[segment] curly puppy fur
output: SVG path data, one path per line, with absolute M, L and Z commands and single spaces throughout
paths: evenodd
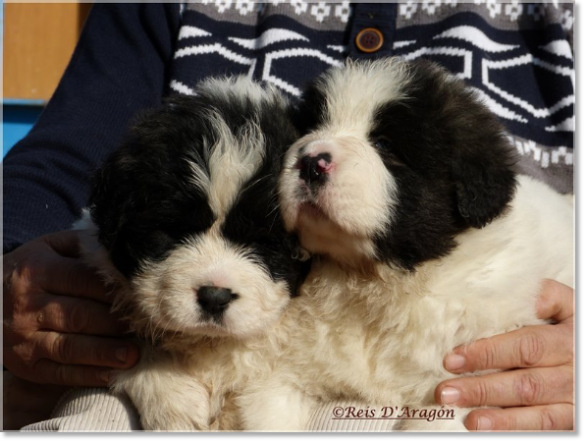
M 277 331 L 270 334 L 277 347 L 275 369 L 250 383 L 238 400 L 246 429 L 306 429 L 317 402 L 344 399 L 371 406 L 408 406 L 435 409 L 434 390 L 440 381 L 455 377 L 443 368 L 442 359 L 456 346 L 525 326 L 543 323 L 536 315 L 535 302 L 543 278 L 551 278 L 573 286 L 573 203 L 541 183 L 514 173 L 515 152 L 498 121 L 467 87 L 438 66 L 424 61 L 409 63 L 392 58 L 372 62 L 354 62 L 328 72 L 310 85 L 297 111 L 296 123 L 304 135 L 288 151 L 279 185 L 282 212 L 287 229 L 298 234 L 303 247 L 315 255 L 311 273 L 302 288 L 303 295 L 291 303 Z M 467 410 L 456 410 L 456 419 L 437 421 L 414 420 L 399 424 L 396 429 L 462 430 Z
M 284 152 L 299 136 L 287 116 L 288 103 L 275 89 L 262 87 L 245 78 L 207 80 L 198 88 L 196 97 L 174 97 L 141 118 L 134 126 L 120 149 L 108 159 L 96 176 L 90 203 L 91 219 L 85 218 L 84 256 L 107 280 L 118 286 L 115 305 L 142 340 L 141 360 L 136 367 L 118 374 L 113 384 L 114 392 L 127 392 L 137 407 L 145 429 L 173 430 L 206 429 L 213 427 L 238 428 L 238 418 L 224 416 L 224 425 L 216 420 L 227 395 L 233 396 L 238 384 L 262 364 L 251 359 L 257 338 L 279 319 L 307 273 L 308 264 L 294 259 L 296 239 L 285 231 L 278 206 L 277 182 Z

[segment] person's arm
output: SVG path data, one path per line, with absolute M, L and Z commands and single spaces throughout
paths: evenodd
M 168 71 L 180 22 L 179 4 L 95 4 L 91 12 L 71 61 L 56 92 L 31 133 L 9 152 L 4 162 L 4 301 L 4 366 L 16 376 L 38 383 L 91 386 L 107 386 L 110 368 L 128 368 L 138 360 L 137 348 L 121 337 L 123 329 L 109 314 L 110 300 L 102 282 L 85 267 L 79 258 L 78 234 L 70 230 L 39 237 L 43 233 L 69 229 L 85 204 L 89 193 L 89 175 L 106 155 L 116 148 L 132 116 L 141 110 L 159 104 L 168 82 Z
M 464 423 L 469 430 L 572 430 L 574 426 L 574 289 L 552 280 L 545 280 L 537 306 L 539 318 L 555 320 L 554 324 L 527 327 L 457 348 L 443 361 L 446 369 L 456 374 L 460 374 L 489 369 L 498 369 L 506 371 L 481 376 L 460 378 L 441 382 L 435 393 L 437 403 L 462 407 L 495 406 L 504 409 L 478 409 L 471 412 Z
M 169 81 L 168 72 L 180 23 L 179 4 L 101 4 L 97 3 L 92 8 L 73 56 L 56 91 L 31 132 L 8 153 L 3 163 L 4 181 L 4 253 L 9 252 L 19 245 L 43 234 L 70 228 L 80 214 L 80 209 L 86 205 L 89 192 L 89 176 L 108 153 L 115 149 L 126 129 L 130 119 L 142 109 L 158 105 Z

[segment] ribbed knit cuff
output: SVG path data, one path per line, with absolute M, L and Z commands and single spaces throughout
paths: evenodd
M 21 429 L 21 431 L 29 431 L 44 432 L 48 431 L 65 432 L 81 431 L 86 432 L 125 432 L 135 430 L 141 430 L 140 420 L 137 412 L 128 397 L 112 395 L 104 388 L 73 388 L 64 394 L 59 401 L 52 414 L 50 419 L 29 425 Z

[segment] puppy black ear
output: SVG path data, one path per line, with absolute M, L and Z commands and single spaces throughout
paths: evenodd
M 118 207 L 119 201 L 114 201 L 116 196 L 119 183 L 116 183 L 117 170 L 115 171 L 116 164 L 112 159 L 108 159 L 102 167 L 93 174 L 92 180 L 92 188 L 89 201 L 90 214 L 93 221 L 99 229 L 99 242 L 108 249 L 111 248 L 115 240 L 118 229 L 119 218 L 115 212 L 121 209 Z
M 429 60 L 419 59 L 410 65 L 411 78 L 409 94 L 412 98 L 406 101 L 407 109 L 417 116 L 422 123 L 420 130 L 426 137 L 426 145 L 431 146 L 438 146 L 445 150 L 445 154 L 435 153 L 443 156 L 455 190 L 455 217 L 466 226 L 482 228 L 503 212 L 514 194 L 516 184 L 515 175 L 516 151 L 505 134 L 504 128 L 496 116 L 483 102 L 480 96 L 463 81 L 454 77 L 443 68 Z
M 452 172 L 455 183 L 457 208 L 459 214 L 470 227 L 482 228 L 502 213 L 513 197 L 516 185 L 513 150 L 508 142 L 495 125 L 489 125 L 487 134 L 487 128 L 477 130 L 481 133 L 475 145 L 464 148 L 454 161 Z
M 324 124 L 328 117 L 327 110 L 327 97 L 324 91 L 321 77 L 309 83 L 306 87 L 299 101 L 289 108 L 289 118 L 298 132 L 303 135 Z
M 123 228 L 126 222 L 128 202 L 131 198 L 132 191 L 129 187 L 129 181 L 125 177 L 125 171 L 121 170 L 120 165 L 121 152 L 119 151 L 105 161 L 103 165 L 94 175 L 92 181 L 92 189 L 89 202 L 90 214 L 93 221 L 98 228 L 98 241 L 107 249 L 111 262 L 123 275 L 128 276 L 132 268 L 129 261 L 123 244 L 129 241 L 127 234 Z

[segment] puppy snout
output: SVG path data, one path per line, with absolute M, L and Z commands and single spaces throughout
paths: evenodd
M 222 313 L 233 299 L 237 298 L 237 295 L 232 293 L 230 289 L 211 286 L 202 286 L 197 291 L 197 302 L 205 312 L 216 315 Z
M 314 156 L 310 155 L 306 155 L 301 158 L 298 165 L 299 171 L 299 177 L 309 184 L 315 183 L 320 184 L 325 181 L 331 168 L 332 160 L 330 153 L 322 153 Z

